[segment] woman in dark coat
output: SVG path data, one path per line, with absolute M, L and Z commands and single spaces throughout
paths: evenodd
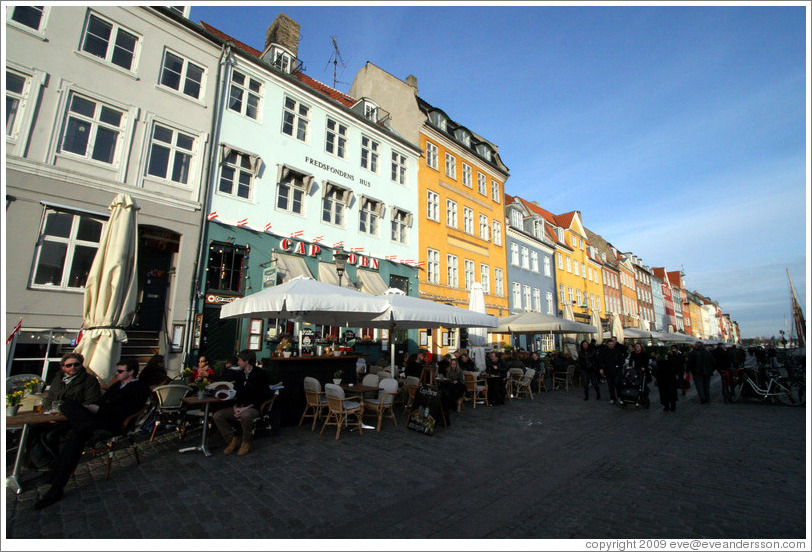
M 578 352 L 578 357 L 576 361 L 577 367 L 580 369 L 584 387 L 584 400 L 589 400 L 589 389 L 590 383 L 595 390 L 596 400 L 600 400 L 600 389 L 597 381 L 596 358 L 596 352 L 593 346 L 587 340 L 582 340 Z
M 657 363 L 657 369 L 656 376 L 660 397 L 660 401 L 665 412 L 674 412 L 678 398 L 677 393 L 678 389 L 677 382 L 680 372 L 684 370 L 684 362 L 681 354 L 672 350 L 666 358 Z

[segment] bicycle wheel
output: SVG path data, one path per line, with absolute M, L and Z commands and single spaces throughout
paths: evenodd
M 779 382 L 787 391 L 777 397 L 781 403 L 792 406 L 800 406 L 805 404 L 805 386 L 798 382 L 793 382 L 784 381 Z

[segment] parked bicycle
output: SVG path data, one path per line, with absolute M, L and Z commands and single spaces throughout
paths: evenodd
M 730 395 L 729 399 L 731 403 L 746 398 L 763 401 L 768 399 L 773 402 L 777 401 L 787 405 L 798 406 L 805 404 L 805 384 L 789 377 L 780 375 L 780 371 L 757 370 L 745 368 L 735 371 L 727 391 Z

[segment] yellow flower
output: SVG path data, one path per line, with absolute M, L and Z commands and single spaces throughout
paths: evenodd
M 7 405 L 12 406 L 16 406 L 20 404 L 23 397 L 23 390 L 17 390 L 6 394 L 6 399 Z

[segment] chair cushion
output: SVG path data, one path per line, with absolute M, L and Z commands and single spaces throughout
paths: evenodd
M 351 410 L 356 409 L 360 407 L 360 402 L 354 401 L 345 401 L 343 404 L 344 409 L 347 410 Z

